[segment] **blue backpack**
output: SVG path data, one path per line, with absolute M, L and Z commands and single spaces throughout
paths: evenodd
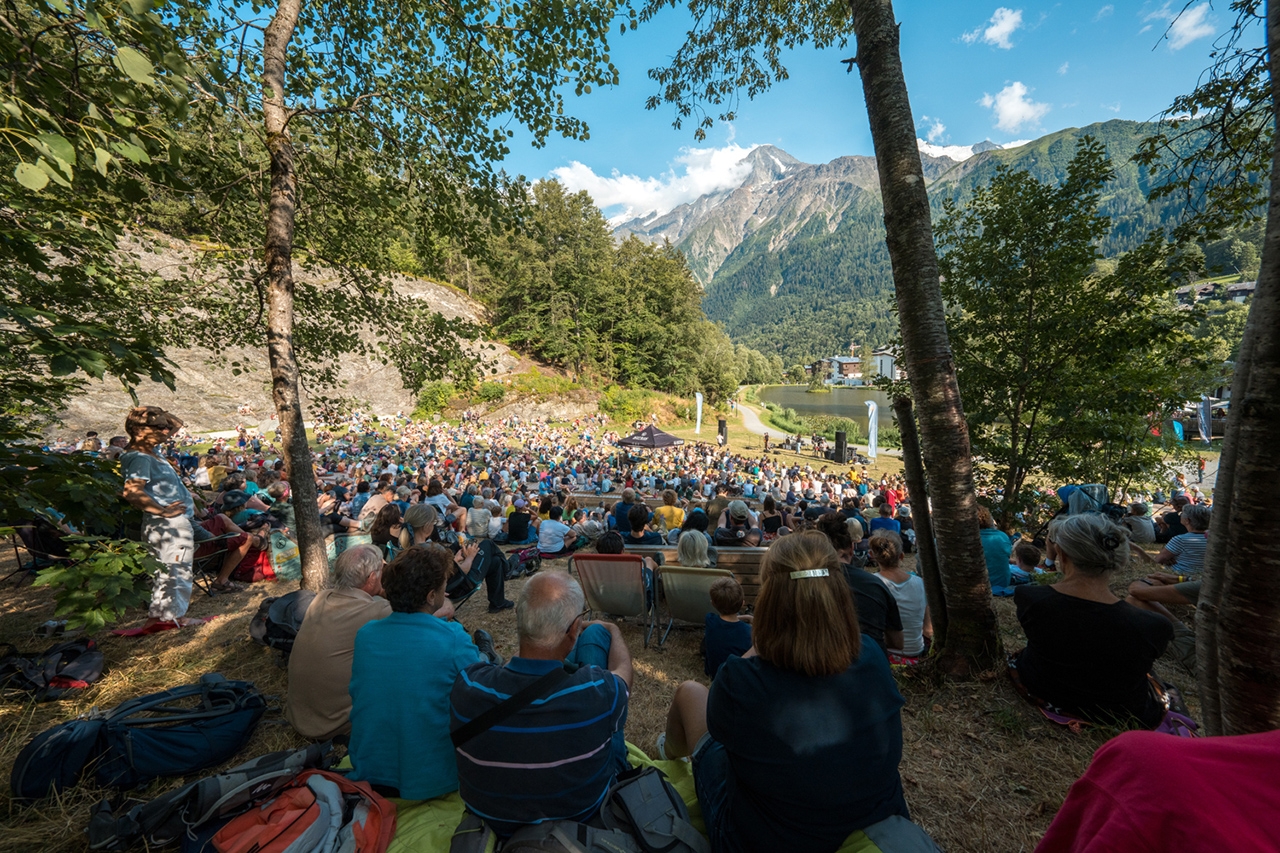
M 19 754 L 11 771 L 11 791 L 15 800 L 31 801 L 76 785 L 89 769 L 100 786 L 127 789 L 140 787 L 156 778 L 190 774 L 225 762 L 245 746 L 266 709 L 266 700 L 251 682 L 229 681 L 217 672 L 203 676 L 197 683 L 130 700 L 108 712 L 94 710 L 80 718 L 56 726 L 35 736 Z

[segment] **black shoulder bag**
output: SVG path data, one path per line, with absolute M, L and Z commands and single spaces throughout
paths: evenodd
M 579 668 L 576 664 L 565 662 L 562 666 L 550 671 L 507 699 L 476 717 L 451 733 L 452 742 L 456 749 L 551 692 Z

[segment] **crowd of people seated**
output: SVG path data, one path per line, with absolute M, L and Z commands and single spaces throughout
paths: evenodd
M 591 545 L 606 555 L 643 547 L 643 577 L 653 598 L 665 546 L 674 546 L 679 566 L 715 566 L 720 549 L 763 546 L 754 612 L 745 615 L 743 586 L 731 577 L 712 583 L 703 631 L 703 665 L 711 686 L 686 681 L 675 690 L 658 752 L 663 759 L 688 758 L 714 850 L 834 849 L 853 831 L 908 815 L 897 768 L 902 752 L 901 706 L 891 667 L 915 665 L 929 653 L 932 625 L 924 581 L 902 565 L 915 539 L 910 500 L 896 481 L 873 482 L 857 473 L 786 469 L 700 444 L 674 452 L 665 461 L 636 463 L 606 453 L 609 436 L 584 430 L 578 439 L 541 424 L 467 422 L 460 426 L 407 424 L 395 446 L 329 449 L 316 458 L 322 510 L 331 533 L 367 532 L 372 544 L 348 547 L 335 562 L 333 585 L 316 596 L 299 632 L 290 661 L 286 719 L 309 739 L 348 738 L 353 776 L 392 796 L 424 800 L 454 791 L 501 836 L 542 819 L 591 820 L 627 762 L 624 734 L 633 679 L 630 653 L 615 624 L 589 621 L 577 580 L 558 570 L 531 576 L 515 604 L 504 596 L 509 563 L 501 546 L 535 545 L 544 557 L 565 557 Z M 1150 519 L 1145 503 L 1133 501 L 1119 523 L 1098 512 L 1063 513 L 1049 525 L 1045 551 L 997 529 L 987 508 L 979 510 L 979 538 L 992 588 L 1010 587 L 1027 643 L 1010 661 L 1017 685 L 1030 700 L 1072 717 L 1153 728 L 1161 722 L 1169 687 L 1154 680 L 1152 663 L 1191 632 L 1169 609 L 1196 601 L 1210 517 L 1209 507 L 1175 495 L 1174 510 Z M 208 455 L 188 477 L 157 450 L 182 422 L 162 409 L 139 407 L 125 424 L 131 440 L 120 456 L 127 500 L 144 512 L 144 535 L 167 569 L 157 576 L 149 622 L 179 624 L 190 597 L 190 559 L 201 538 L 229 537 L 214 588 L 224 588 L 260 559 L 266 534 L 295 528 L 287 476 L 281 463 Z M 455 619 L 455 605 L 485 585 L 491 614 L 515 607 L 519 652 L 504 664 L 484 631 L 469 635 Z M 1148 529 L 1166 569 L 1133 584 L 1125 601 L 1111 593 L 1111 580 Z M 556 690 L 456 746 L 450 737 L 496 706 L 554 675 Z M 1054 584 L 1030 583 L 1045 568 L 1059 573 Z M 188 482 L 210 507 L 201 521 Z M 611 504 L 602 487 L 623 487 Z

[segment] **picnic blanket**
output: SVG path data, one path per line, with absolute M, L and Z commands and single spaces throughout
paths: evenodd
M 458 792 L 423 802 L 394 799 L 397 812 L 397 830 L 387 853 L 447 853 L 453 833 L 462 818 L 464 807 Z M 930 853 L 938 848 L 932 845 L 922 846 L 919 832 L 905 819 L 892 819 L 849 836 L 837 853 Z M 628 743 L 628 760 L 634 766 L 654 766 L 663 771 L 687 805 L 692 825 L 705 835 L 706 829 L 696 797 L 691 762 L 677 760 L 661 761 L 651 759 L 634 744 Z

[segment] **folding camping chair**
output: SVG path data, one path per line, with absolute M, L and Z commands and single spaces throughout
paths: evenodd
M 240 534 L 234 533 L 227 533 L 196 543 L 196 555 L 193 559 L 193 583 L 207 595 L 212 596 L 218 594 L 212 589 L 212 584 L 220 571 L 226 554 L 228 550 L 228 540 L 233 539 Z M 204 554 L 200 554 L 201 547 L 212 544 L 218 546 Z
M 16 569 L 1 579 L 0 583 L 16 576 L 18 585 L 29 575 L 51 566 L 70 564 L 69 554 L 60 530 L 46 519 L 39 517 L 33 517 L 16 523 L 12 526 L 11 541 L 14 549 Z M 28 553 L 31 561 L 24 563 L 21 559 L 20 548 Z
M 665 601 L 668 615 L 668 623 L 659 643 L 659 647 L 664 646 L 676 619 L 703 625 L 707 612 L 714 612 L 709 593 L 710 585 L 719 578 L 735 578 L 732 570 L 710 567 L 704 568 L 669 565 L 659 568 L 658 576 Z
M 576 567 L 584 593 L 587 605 L 592 611 L 611 614 L 621 617 L 637 617 L 645 623 L 644 645 L 646 649 L 655 628 L 655 609 L 645 588 L 643 573 L 643 556 L 631 554 L 606 555 L 602 554 L 572 555 L 569 560 L 570 575 Z

